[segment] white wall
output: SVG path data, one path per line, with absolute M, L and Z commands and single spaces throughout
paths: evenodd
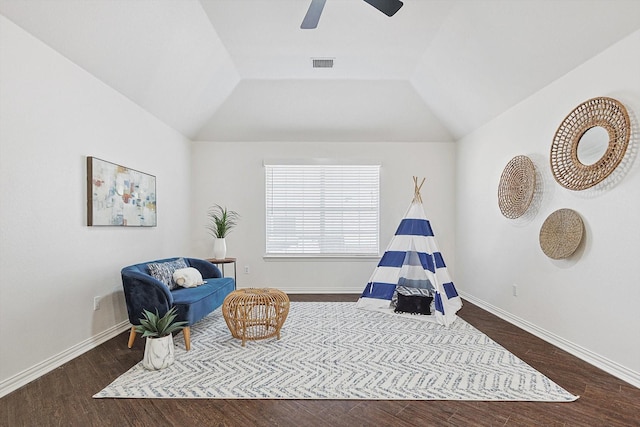
M 189 200 L 189 141 L 0 15 L 0 263 L 0 395 L 16 387 L 93 345 L 101 334 L 116 328 L 127 319 L 119 273 L 123 266 L 139 261 L 180 254 L 187 255 L 190 205 Z M 86 156 L 94 156 L 156 175 L 158 198 L 158 226 L 153 228 L 86 227 Z M 102 296 L 100 311 L 93 311 L 93 296 Z
M 384 251 L 413 197 L 413 175 L 426 178 L 422 193 L 426 213 L 430 219 L 446 262 L 455 282 L 454 237 L 454 169 L 455 147 L 452 143 L 278 143 L 269 142 L 233 143 L 199 142 L 192 145 L 192 182 L 194 198 L 192 208 L 192 236 L 195 253 L 203 257 L 212 257 L 213 240 L 205 229 L 207 208 L 214 204 L 220 204 L 238 212 L 241 216 L 238 227 L 227 237 L 228 255 L 238 259 L 238 287 L 256 287 L 273 286 L 288 292 L 315 293 L 361 293 L 379 260 L 374 258 L 364 260 L 348 259 L 264 259 L 265 245 L 265 186 L 263 161 L 275 159 L 331 159 L 335 161 L 378 161 L 381 165 L 381 227 L 380 252 Z M 250 274 L 244 274 L 244 266 L 249 266 Z
M 637 267 L 640 256 L 640 190 L 640 172 L 635 154 L 638 148 L 640 101 L 640 31 L 631 35 L 457 143 L 457 200 L 456 259 L 459 266 L 456 285 L 465 296 L 596 364 L 635 384 L 640 386 L 640 290 Z M 549 168 L 549 151 L 556 129 L 568 113 L 580 103 L 598 95 L 613 97 L 625 104 L 632 117 L 634 135 L 623 166 L 616 171 L 615 177 L 590 190 L 578 192 L 565 189 L 555 182 Z M 502 171 L 511 158 L 521 154 L 531 157 L 542 178 L 542 192 L 535 200 L 535 207 L 524 219 L 510 220 L 501 215 L 497 202 L 497 189 Z M 585 224 L 584 243 L 570 259 L 556 261 L 546 257 L 539 246 L 539 229 L 548 215 L 559 208 L 572 208 L 580 214 Z M 518 297 L 512 295 L 512 284 L 518 284 Z

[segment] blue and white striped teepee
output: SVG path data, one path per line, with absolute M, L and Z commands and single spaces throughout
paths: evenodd
M 420 193 L 424 180 L 418 185 L 417 177 L 414 177 L 415 192 L 413 200 L 409 208 L 365 288 L 357 304 L 359 308 L 393 313 L 392 300 L 398 286 L 428 289 L 433 297 L 433 314 L 419 317 L 445 325 L 451 324 L 456 318 L 456 313 L 462 306 L 462 302 L 449 275 L 442 255 L 439 251 L 430 223 L 425 214 Z

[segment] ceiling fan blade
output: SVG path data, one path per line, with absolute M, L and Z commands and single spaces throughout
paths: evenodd
M 308 10 L 304 18 L 300 28 L 303 29 L 313 29 L 317 27 L 322 11 L 327 0 L 312 0 Z
M 363 0 L 390 17 L 394 15 L 403 5 L 403 2 L 399 0 Z

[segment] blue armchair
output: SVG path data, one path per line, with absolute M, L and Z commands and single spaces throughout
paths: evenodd
M 171 258 L 141 263 L 125 267 L 121 271 L 122 280 L 129 320 L 132 325 L 129 338 L 128 347 L 132 347 L 136 337 L 135 326 L 140 324 L 140 320 L 144 309 L 155 312 L 156 308 L 161 316 L 175 306 L 177 310 L 177 321 L 187 321 L 187 326 L 183 329 L 186 351 L 190 350 L 190 326 L 221 306 L 226 296 L 235 289 L 235 278 L 223 277 L 219 269 L 213 264 L 205 260 L 200 259 L 183 257 L 187 266 L 195 268 L 200 272 L 206 283 L 196 287 L 188 288 L 179 287 L 172 290 L 164 283 L 156 278 L 150 273 L 148 264 L 169 262 L 178 260 L 178 258 Z

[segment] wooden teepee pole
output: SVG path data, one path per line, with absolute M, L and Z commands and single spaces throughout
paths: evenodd
M 420 192 L 426 178 L 423 178 L 419 186 L 418 183 L 418 177 L 414 176 L 413 178 L 414 184 L 414 197 L 412 202 L 414 203 L 418 202 L 422 204 L 422 200 Z

